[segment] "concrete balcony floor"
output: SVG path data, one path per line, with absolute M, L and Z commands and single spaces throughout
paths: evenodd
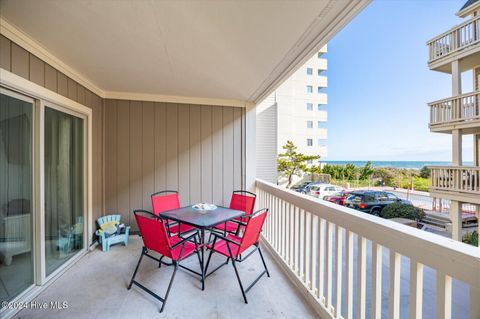
M 33 300 L 37 302 L 68 301 L 68 309 L 46 310 L 23 309 L 15 318 L 102 318 L 206 318 L 313 318 L 317 316 L 300 295 L 270 256 L 266 249 L 262 249 L 271 275 L 270 279 L 265 276 L 246 294 L 250 304 L 244 304 L 232 265 L 226 265 L 206 279 L 206 291 L 201 291 L 201 282 L 188 272 L 180 269 L 177 273 L 168 301 L 163 313 L 159 313 L 160 302 L 134 285 L 130 291 L 126 289 L 141 252 L 142 242 L 140 236 L 131 236 L 129 246 L 118 245 L 111 247 L 110 252 L 103 252 L 98 248 L 88 253 Z M 163 266 L 159 269 L 156 261 L 144 257 L 136 279 L 158 294 L 164 296 L 173 268 L 169 266 Z M 238 266 L 243 283 L 247 286 L 263 269 L 259 255 L 256 253 Z M 199 268 L 197 258 L 193 256 L 184 261 L 184 265 L 195 269 Z M 224 256 L 214 255 L 211 262 L 212 268 L 225 260 Z

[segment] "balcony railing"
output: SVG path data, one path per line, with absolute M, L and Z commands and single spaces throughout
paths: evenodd
M 480 16 L 479 16 L 465 22 L 434 38 L 427 43 L 429 50 L 429 63 L 446 56 L 452 53 L 478 43 L 480 39 L 480 27 L 479 22 Z
M 454 166 L 436 166 L 431 168 L 431 179 L 432 183 L 431 190 L 450 191 L 476 194 L 480 195 L 480 167 Z
M 423 306 L 430 307 L 435 304 L 437 318 L 450 318 L 452 310 L 452 282 L 458 280 L 466 283 L 470 298 L 461 299 L 469 305 L 469 318 L 480 318 L 480 249 L 426 232 L 330 203 L 316 200 L 257 179 L 258 205 L 271 208 L 263 232 L 263 238 L 289 276 L 307 299 L 314 305 L 322 318 L 354 318 L 365 318 L 367 309 L 371 309 L 373 318 L 380 318 L 382 309 L 382 290 L 388 289 L 388 297 L 389 318 L 400 318 L 400 285 L 409 280 L 409 318 L 422 318 Z M 424 289 L 424 271 L 435 271 L 436 280 L 436 302 L 428 296 L 423 301 Z M 382 285 L 382 259 L 384 251 L 388 251 L 389 269 L 389 285 Z M 371 287 L 370 298 L 367 298 L 367 274 L 371 273 Z M 406 268 L 401 260 L 410 259 L 410 265 Z M 371 243 L 371 259 L 367 257 L 370 250 Z M 400 275 L 405 272 L 409 273 L 406 277 Z M 367 273 L 367 266 L 372 271 Z
M 473 92 L 429 103 L 430 111 L 430 125 L 445 124 L 462 121 L 476 120 L 480 119 L 480 91 Z

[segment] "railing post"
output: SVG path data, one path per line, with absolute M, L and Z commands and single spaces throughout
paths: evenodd
M 333 295 L 332 297 L 333 277 L 333 242 L 332 244 L 333 238 L 333 225 L 327 221 L 326 224 L 327 229 L 326 232 L 326 273 L 327 277 L 326 286 L 326 306 L 329 311 L 331 311 L 332 303 Z
M 343 247 L 342 232 L 343 232 L 341 227 L 337 225 L 335 229 L 335 235 L 336 233 L 335 242 L 335 248 L 336 252 L 335 263 L 335 282 L 336 300 L 335 313 L 337 318 L 341 318 L 342 302 L 342 279 L 343 253 L 342 249 Z
M 444 274 L 437 270 L 436 287 L 437 300 L 436 303 L 436 314 L 437 318 L 446 319 L 451 319 L 452 311 L 451 304 L 452 306 L 452 278 L 449 276 Z
M 325 220 L 319 218 L 318 223 L 318 236 L 317 240 L 318 250 L 318 266 L 317 274 L 318 296 L 319 300 L 320 298 L 321 303 L 325 304 L 324 291 L 324 273 L 325 251 L 324 244 L 325 244 L 324 240 L 325 236 L 324 234 L 325 224 Z
M 400 266 L 401 256 L 394 251 L 390 250 L 390 263 L 389 267 L 390 277 L 389 300 L 390 304 L 389 305 L 389 319 L 400 319 Z
M 370 318 L 381 318 L 381 314 L 382 288 L 382 246 L 372 241 L 372 283 L 371 290 L 372 288 L 371 299 L 372 304 L 371 309 L 372 314 Z
M 422 318 L 423 300 L 423 264 L 418 263 L 414 259 L 410 258 L 410 303 L 409 308 L 410 318 Z
M 358 234 L 357 237 L 357 296 L 357 319 L 366 319 L 366 239 Z
M 353 319 L 353 241 L 354 237 L 352 232 L 346 229 L 346 290 L 345 294 L 346 300 L 346 304 L 345 319 Z

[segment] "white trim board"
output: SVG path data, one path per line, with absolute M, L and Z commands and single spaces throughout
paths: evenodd
M 106 91 L 104 98 L 109 99 L 125 100 L 138 101 L 161 102 L 174 103 L 191 104 L 204 105 L 225 106 L 240 107 L 250 107 L 256 104 L 253 102 L 243 101 L 239 100 L 229 99 L 204 98 L 198 97 L 176 96 L 172 95 L 150 94 L 144 93 L 122 92 Z

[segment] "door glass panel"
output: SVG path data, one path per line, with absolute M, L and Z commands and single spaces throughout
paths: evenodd
M 46 276 L 50 274 L 83 248 L 84 222 L 84 156 L 83 119 L 46 107 L 45 112 L 44 158 L 45 176 L 45 248 Z
M 32 118 L 33 104 L 7 95 L 0 94 L 0 301 L 10 301 L 27 288 L 34 283 L 33 271 L 32 232 Z

